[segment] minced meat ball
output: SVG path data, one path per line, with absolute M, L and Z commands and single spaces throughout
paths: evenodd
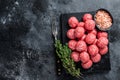
M 85 63 L 89 61 L 90 59 L 90 57 L 88 53 L 87 52 L 84 52 L 80 53 L 80 59 L 82 63 Z
M 72 50 L 75 50 L 77 42 L 78 41 L 72 40 L 71 39 L 68 43 L 68 47 Z
M 95 56 L 91 56 L 91 60 L 95 63 L 97 63 L 101 60 L 101 56 L 98 52 Z
M 99 51 L 98 47 L 95 45 L 90 45 L 88 48 L 88 53 L 92 56 L 96 55 Z
M 80 61 L 79 57 L 79 53 L 75 51 L 74 50 L 71 54 L 71 59 L 72 57 L 73 61 L 78 62 Z
M 108 50 L 108 46 L 103 47 L 105 48 L 100 48 L 99 51 L 100 54 L 103 55 L 107 54 Z
M 80 40 L 79 40 L 76 45 L 76 50 L 80 52 L 85 51 L 86 51 L 87 47 L 86 43 L 84 41 Z
M 97 34 L 97 38 L 104 37 L 108 38 L 106 37 L 108 37 L 108 33 L 106 32 L 99 31 Z
M 89 20 L 85 21 L 85 29 L 88 30 L 93 30 L 95 28 L 95 24 L 94 20 Z
M 90 33 L 86 36 L 85 40 L 87 44 L 91 44 L 95 41 L 96 37 L 94 34 Z
M 79 22 L 77 18 L 73 16 L 74 17 L 70 17 L 68 21 L 68 23 L 71 28 L 75 28 L 78 24 Z
M 83 22 L 79 22 L 77 26 L 80 27 L 84 27 L 85 23 Z
M 90 59 L 87 63 L 81 63 L 81 64 L 84 69 L 88 69 L 92 67 L 93 63 Z
M 108 45 L 108 39 L 105 37 L 100 37 L 97 41 L 97 45 L 99 48 L 103 48 Z
M 84 34 L 85 31 L 83 27 L 78 27 L 75 29 L 75 33 L 74 33 L 76 38 L 81 38 Z
M 67 37 L 70 39 L 75 39 L 75 35 L 74 32 L 75 34 L 75 29 L 69 29 L 67 32 Z
M 83 21 L 92 20 L 92 15 L 88 13 L 87 13 L 83 15 Z

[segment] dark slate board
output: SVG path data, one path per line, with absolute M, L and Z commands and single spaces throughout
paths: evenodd
M 95 62 L 91 68 L 86 70 L 81 67 L 81 63 L 79 62 L 80 63 L 76 63 L 76 67 L 81 69 L 81 71 L 83 74 L 96 73 L 107 72 L 111 69 L 110 64 L 110 54 L 109 56 L 110 52 L 108 50 L 108 53 L 106 55 L 102 56 L 102 58 L 100 62 L 95 64 Z M 61 20 L 61 39 L 63 43 L 64 44 L 68 42 L 69 40 L 66 35 L 66 33 L 69 28 L 68 24 L 68 20 L 71 16 L 75 16 L 79 21 L 82 21 L 82 17 L 85 13 L 89 13 L 93 15 L 94 17 L 95 11 L 91 12 L 86 12 L 76 13 L 62 14 L 61 15 L 60 20 L 61 18 L 60 22 Z M 108 33 L 109 37 L 110 35 L 109 34 L 109 30 Z

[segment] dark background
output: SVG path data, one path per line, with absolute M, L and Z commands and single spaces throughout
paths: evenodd
M 110 11 L 111 12 L 114 19 L 114 26 L 110 31 L 110 36 L 111 34 L 110 41 L 110 52 L 111 70 L 107 73 L 96 73 L 85 75 L 82 76 L 82 80 L 120 80 L 120 51 L 119 53 L 120 47 L 120 35 L 119 37 L 120 31 L 120 24 L 119 26 L 120 18 L 120 9 L 119 0 L 0 0 L 0 80 L 78 80 L 66 74 L 62 74 L 59 78 L 56 74 L 55 67 L 55 56 L 53 44 L 53 39 L 51 31 L 51 16 L 53 16 L 57 17 L 57 18 L 56 22 L 58 27 L 60 27 L 59 22 L 60 14 L 64 13 L 83 12 L 94 11 L 100 8 L 104 8 Z

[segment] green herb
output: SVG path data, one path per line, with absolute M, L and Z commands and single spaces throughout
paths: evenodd
M 68 73 L 75 77 L 79 78 L 80 76 L 80 69 L 78 69 L 80 68 L 76 69 L 74 61 L 72 60 L 70 56 L 71 50 L 69 49 L 67 44 L 63 45 L 62 44 L 60 41 L 61 40 L 56 40 L 55 42 L 56 52 L 59 58 L 61 59 L 63 67 L 65 68 Z

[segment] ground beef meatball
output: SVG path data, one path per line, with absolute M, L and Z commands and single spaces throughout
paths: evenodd
M 91 30 L 93 31 L 88 31 L 88 33 L 94 33 L 92 34 L 97 35 L 97 30 L 95 29 Z
M 89 61 L 90 59 L 90 57 L 88 53 L 87 52 L 84 52 L 80 53 L 80 59 L 82 63 L 85 63 Z
M 78 24 L 79 22 L 77 18 L 73 16 L 74 17 L 70 17 L 68 21 L 68 23 L 71 28 L 75 28 Z
M 83 21 L 92 20 L 92 15 L 88 13 L 87 13 L 83 15 Z
M 100 54 L 103 55 L 107 54 L 108 50 L 108 46 L 103 47 L 105 48 L 100 48 L 99 51 Z
M 73 61 L 78 62 L 80 61 L 79 57 L 79 53 L 75 51 L 74 50 L 71 54 L 71 59 L 72 57 Z
M 68 47 L 72 50 L 75 50 L 77 42 L 78 41 L 72 40 L 71 39 L 68 43 Z
M 98 47 L 95 45 L 90 45 L 88 48 L 88 52 L 91 56 L 95 56 L 99 51 Z
M 76 45 L 76 50 L 80 52 L 82 51 L 86 51 L 87 50 L 87 46 L 85 42 L 81 40 L 79 40 Z
M 83 22 L 79 22 L 77 26 L 80 27 L 84 27 L 85 23 Z
M 104 37 L 108 38 L 106 37 L 108 37 L 108 33 L 106 32 L 99 31 L 97 34 L 97 38 Z
M 98 52 L 95 56 L 91 56 L 91 60 L 95 63 L 97 63 L 101 60 L 101 56 Z
M 70 39 L 75 39 L 75 33 L 74 35 L 75 29 L 69 29 L 67 32 L 67 37 Z
M 94 20 L 89 20 L 85 21 L 85 29 L 88 30 L 93 30 L 95 28 L 95 24 Z
M 91 44 L 95 41 L 96 37 L 94 34 L 90 33 L 86 36 L 85 40 L 87 44 Z
M 88 69 L 92 67 L 93 63 L 90 59 L 87 63 L 81 63 L 81 64 L 84 69 Z
M 100 37 L 97 41 L 97 45 L 99 48 L 103 48 L 108 45 L 108 39 L 105 37 Z
M 84 34 L 85 31 L 83 27 L 77 27 L 75 30 L 75 37 L 77 38 L 81 38 Z

